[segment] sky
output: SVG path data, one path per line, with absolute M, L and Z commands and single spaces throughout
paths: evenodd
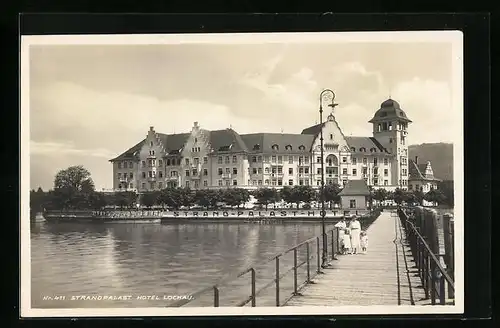
M 52 189 L 55 173 L 72 165 L 83 165 L 90 171 L 97 188 L 112 188 L 112 165 L 108 161 L 142 140 L 151 125 L 160 133 L 190 132 L 195 120 L 204 129 L 222 129 L 231 127 L 240 133 L 271 132 L 297 133 L 319 121 L 319 92 L 328 87 L 336 93 L 335 116 L 345 135 L 372 136 L 372 126 L 368 122 L 383 101 L 390 97 L 398 102 L 413 122 L 409 128 L 409 144 L 453 142 L 453 126 L 460 124 L 458 115 L 451 115 L 452 61 L 452 43 L 438 42 L 378 42 L 277 43 L 201 44 L 91 45 L 31 45 L 29 53 L 30 177 L 30 188 Z

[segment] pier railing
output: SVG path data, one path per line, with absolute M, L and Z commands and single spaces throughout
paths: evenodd
M 272 294 L 274 306 L 279 307 L 287 303 L 293 296 L 300 295 L 300 292 L 306 285 L 314 283 L 313 278 L 317 275 L 323 273 L 322 268 L 323 244 L 322 235 L 320 235 L 306 240 L 262 262 L 256 264 L 234 275 L 224 279 L 212 286 L 203 289 L 191 295 L 190 299 L 182 300 L 168 306 L 170 307 L 179 307 L 187 304 L 208 293 L 213 294 L 213 307 L 219 307 L 221 294 L 221 290 L 224 286 L 237 279 L 244 277 L 248 279 L 249 294 L 243 299 L 236 304 L 240 307 L 250 305 L 253 307 L 257 306 L 257 301 L 260 295 L 274 286 L 274 296 Z M 340 251 L 339 232 L 337 227 L 326 231 L 325 235 L 327 247 L 326 250 L 328 260 L 335 260 L 337 255 Z M 274 265 L 274 277 L 267 277 L 264 285 L 257 287 L 257 267 L 268 264 Z M 293 258 L 293 264 L 283 270 L 282 266 L 283 258 L 288 254 L 292 254 Z M 290 284 L 290 282 L 284 279 L 291 276 L 291 286 L 283 286 L 284 282 Z M 303 269 L 306 277 L 300 278 L 299 269 Z M 288 287 L 292 290 L 289 293 L 283 292 L 284 287 Z M 305 252 L 305 258 L 299 258 L 299 252 Z
M 415 260 L 417 272 L 422 282 L 422 286 L 425 292 L 425 298 L 430 300 L 432 305 L 454 303 L 454 295 L 455 291 L 454 280 L 454 224 L 453 217 L 449 214 L 443 215 L 442 225 L 440 219 L 434 210 L 425 209 L 421 207 L 414 208 L 398 208 L 398 214 L 401 221 L 413 256 Z M 441 242 L 444 242 L 444 254 L 442 251 L 443 247 L 440 247 L 440 240 L 441 228 L 443 237 Z

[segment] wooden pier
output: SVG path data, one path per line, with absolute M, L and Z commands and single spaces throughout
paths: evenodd
M 331 266 L 323 269 L 323 273 L 316 276 L 313 284 L 309 284 L 302 289 L 300 294 L 292 297 L 284 306 L 334 306 L 353 305 L 357 306 L 370 305 L 412 305 L 419 304 L 426 296 L 420 279 L 414 267 L 414 261 L 404 236 L 404 231 L 396 211 L 390 212 L 382 212 L 380 216 L 368 229 L 368 250 L 367 254 L 337 255 L 338 260 L 332 260 Z

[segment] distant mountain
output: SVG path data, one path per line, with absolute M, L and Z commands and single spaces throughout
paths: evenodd
M 436 178 L 444 180 L 453 180 L 453 144 L 449 143 L 426 143 L 418 145 L 409 145 L 409 158 L 413 160 L 418 156 L 418 163 L 424 163 L 430 161 Z

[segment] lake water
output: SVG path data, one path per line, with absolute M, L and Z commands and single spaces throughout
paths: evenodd
M 182 296 L 186 297 L 203 288 L 212 286 L 220 279 L 263 261 L 305 240 L 321 234 L 321 223 L 256 224 L 234 223 L 193 223 L 153 224 L 108 224 L 36 223 L 31 225 L 31 282 L 32 308 L 154 307 L 168 306 L 174 297 Z M 220 306 L 232 306 L 250 296 L 250 273 L 220 289 Z M 256 266 L 257 290 L 272 280 L 275 274 L 275 262 Z M 257 306 L 274 306 L 275 288 L 273 285 L 257 297 Z M 210 290 L 185 306 L 213 306 L 213 294 Z M 291 294 L 293 286 L 293 274 L 288 274 L 281 284 L 280 292 L 282 301 Z M 284 273 L 293 266 L 293 252 L 289 252 L 280 262 L 280 272 Z M 98 299 L 82 300 L 80 296 L 113 297 L 126 296 L 126 300 Z M 306 259 L 306 250 L 304 246 L 298 253 L 299 263 Z M 306 264 L 299 271 L 299 282 L 305 280 Z M 311 274 L 315 272 L 317 260 L 313 259 L 311 263 Z M 316 243 L 312 243 L 310 250 L 311 255 L 316 253 Z M 137 299 L 145 296 L 150 299 Z

